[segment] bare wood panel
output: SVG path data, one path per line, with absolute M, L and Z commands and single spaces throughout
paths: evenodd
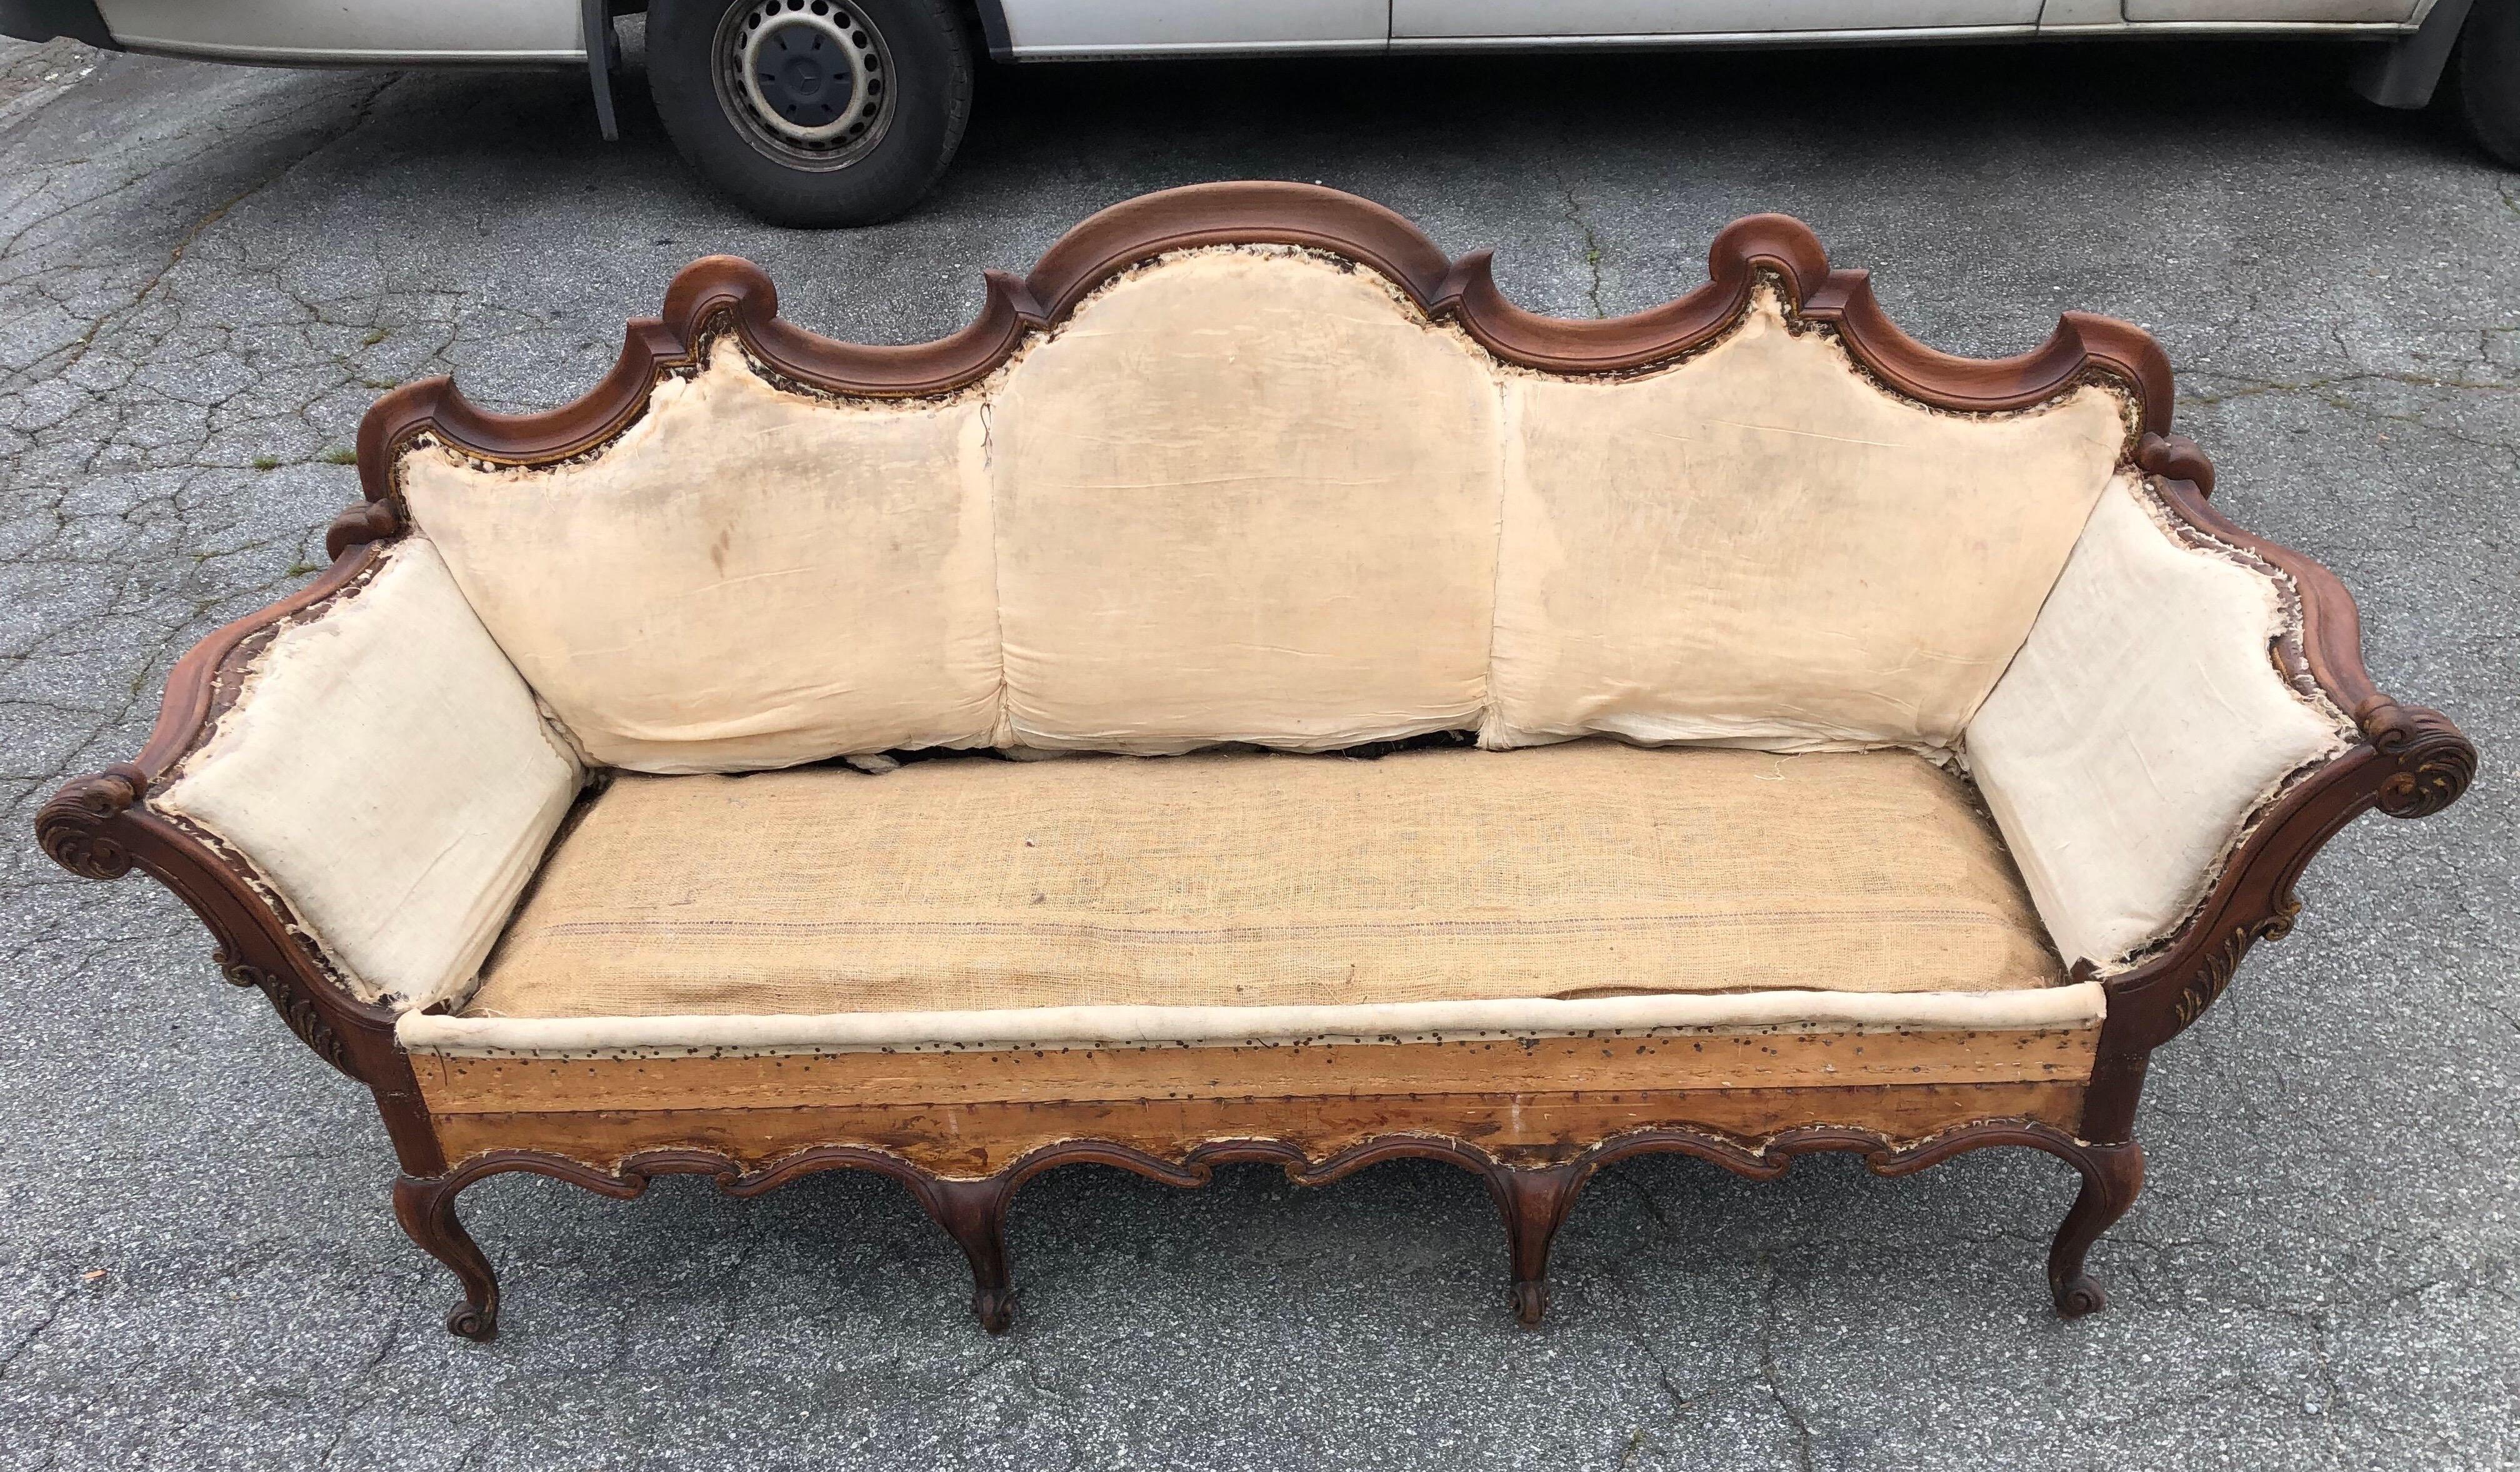
M 456 1162 L 500 1149 L 547 1151 L 604 1168 L 640 1151 L 690 1147 L 724 1154 L 750 1169 L 816 1145 L 854 1144 L 884 1149 L 942 1176 L 992 1174 L 1043 1145 L 1083 1137 L 1124 1145 L 1169 1160 L 1213 1140 L 1267 1139 L 1292 1144 L 1317 1161 L 1375 1136 L 1419 1133 L 1465 1140 L 1511 1164 L 1539 1164 L 1571 1158 L 1598 1140 L 1640 1129 L 1684 1127 L 1753 1141 L 1803 1126 L 1840 1126 L 1908 1141 L 1986 1119 L 2032 1119 L 2071 1132 L 2080 1116 L 2083 1086 L 2078 1083 L 2020 1082 L 2000 1084 L 1539 1093 L 1429 1093 L 1395 1097 L 1179 1099 L 1104 1103 L 1044 1102 L 441 1114 L 433 1120 L 448 1160 Z
M 1566 1038 L 1414 1044 L 848 1053 L 599 1059 L 494 1058 L 414 1054 L 425 1096 L 432 1113 L 802 1106 L 827 1104 L 1126 1100 L 1401 1093 L 1771 1088 L 1870 1083 L 1979 1083 L 2085 1080 L 2091 1073 L 2098 1029 L 1719 1035 L 1683 1038 Z

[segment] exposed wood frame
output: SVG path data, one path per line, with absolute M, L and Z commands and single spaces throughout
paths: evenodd
M 1763 1179 L 1811 1149 L 1857 1149 L 1882 1174 L 1905 1174 L 1967 1149 L 2007 1143 L 2048 1150 L 2083 1171 L 2086 1187 L 2056 1238 L 2049 1276 L 2061 1312 L 2084 1313 L 2100 1302 L 2081 1264 L 2092 1238 L 2131 1204 L 2142 1174 L 2133 1124 L 2147 1057 L 2218 998 L 2248 946 L 2291 927 L 2296 877 L 2324 841 L 2365 809 L 2419 818 L 2452 803 L 2473 779 L 2475 751 L 2445 716 L 2381 694 L 2363 666 L 2354 602 L 2318 562 L 2247 533 L 2211 509 L 2212 464 L 2171 426 L 2172 376 L 2160 346 L 2135 326 L 2069 312 L 2045 344 L 2009 359 L 1961 359 L 1919 344 L 1886 320 L 1861 271 L 1834 269 L 1808 228 L 1778 214 L 1741 219 L 1715 239 L 1706 285 L 1667 305 L 1606 322 L 1558 321 L 1523 311 L 1497 290 L 1485 251 L 1452 260 L 1406 219 L 1366 201 L 1307 185 L 1243 182 L 1169 191 L 1113 206 L 1067 233 L 1025 277 L 991 272 L 979 316 L 947 338 L 904 348 L 835 343 L 782 321 L 770 281 L 746 261 L 712 256 L 676 276 L 660 319 L 630 324 L 619 362 L 585 397 L 545 413 L 510 417 L 477 410 L 441 377 L 386 394 L 362 423 L 357 456 L 366 497 L 328 531 L 333 565 L 304 589 L 207 637 L 170 672 L 158 724 L 137 759 L 66 783 L 36 818 L 44 850 L 72 872 L 109 879 L 140 867 L 185 899 L 214 936 L 223 972 L 265 993 L 298 1038 L 374 1092 L 403 1167 L 395 1206 L 411 1235 L 459 1273 L 468 1293 L 450 1327 L 480 1338 L 496 1329 L 496 1282 L 453 1214 L 457 1193 L 488 1175 L 530 1170 L 626 1198 L 660 1172 L 700 1172 L 746 1195 L 819 1169 L 868 1168 L 903 1181 L 972 1258 L 981 1321 L 1002 1329 L 1012 1291 L 1003 1264 L 1003 1213 L 1021 1180 L 1066 1160 L 1096 1160 L 1191 1185 L 1222 1160 L 1274 1160 L 1313 1183 L 1399 1154 L 1447 1159 L 1483 1175 L 1509 1226 L 1517 1314 L 1538 1321 L 1549 1237 L 1592 1171 L 1634 1153 L 1674 1149 Z M 690 365 L 721 330 L 778 375 L 834 393 L 890 398 L 944 393 L 977 380 L 1116 274 L 1164 252 L 1224 244 L 1282 244 L 1340 255 L 1385 275 L 1428 317 L 1451 320 L 1503 361 L 1556 374 L 1634 373 L 1687 357 L 1740 320 L 1760 280 L 1774 281 L 1796 324 L 1825 328 L 1888 389 L 1944 410 L 1984 413 L 2033 406 L 2096 379 L 2116 385 L 2136 411 L 2127 456 L 2191 527 L 2256 557 L 2290 580 L 2302 608 L 2301 673 L 2359 723 L 2360 742 L 2291 784 L 2256 821 L 2199 911 L 2143 965 L 2107 979 L 2111 1002 L 2089 1077 L 2047 1085 L 2038 1104 L 1958 1094 L 1931 1130 L 1870 1084 L 1803 1092 L 1842 1100 L 1843 1115 L 1824 1124 L 1730 1134 L 1687 1089 L 1646 1093 L 1615 1132 L 1511 1157 L 1487 1153 L 1401 1096 L 1376 1096 L 1390 1127 L 1315 1156 L 1298 1139 L 1325 1100 L 1251 1101 L 1250 1130 L 1282 1137 L 1212 1139 L 1163 1154 L 1125 1141 L 1129 1129 L 1048 1143 L 988 1174 L 966 1177 L 918 1165 L 913 1151 L 855 1139 L 817 1140 L 765 1163 L 745 1152 L 641 1144 L 689 1110 L 620 1111 L 603 1139 L 520 1124 L 504 1137 L 474 1121 L 456 1130 L 431 1112 L 386 1010 L 354 998 L 282 907 L 213 838 L 150 806 L 148 791 L 207 735 L 256 650 L 276 628 L 352 588 L 404 524 L 394 489 L 395 459 L 420 434 L 498 463 L 542 464 L 586 452 L 637 419 L 661 374 Z
M 1777 283 L 1796 320 L 1832 329 L 1866 369 L 1897 392 L 1949 411 L 1991 412 L 2035 406 L 2095 377 L 2115 381 L 2140 407 L 2136 461 L 2147 469 L 2211 483 L 2211 467 L 2189 442 L 2170 435 L 2173 379 L 2165 353 L 2140 328 L 2091 313 L 2067 312 L 2045 344 L 2014 357 L 1981 360 L 1946 354 L 1916 341 L 1887 320 L 1863 270 L 1832 269 L 1817 237 L 1801 221 L 1773 213 L 1736 220 L 1713 241 L 1707 284 L 1661 307 L 1603 321 L 1546 318 L 1511 303 L 1493 283 L 1490 250 L 1451 259 L 1411 222 L 1379 205 L 1326 188 L 1285 183 L 1228 183 L 1163 191 L 1104 209 L 1055 243 L 1026 277 L 987 270 L 983 303 L 973 322 L 948 336 L 912 346 L 873 346 L 827 339 L 781 319 L 776 289 L 756 265 L 733 256 L 706 257 L 683 269 L 668 288 L 661 317 L 629 323 L 616 365 L 584 396 L 547 412 L 510 416 L 479 410 L 445 377 L 418 380 L 385 394 L 362 421 L 357 460 L 371 511 L 346 513 L 336 534 L 338 545 L 389 534 L 396 524 L 393 460 L 422 432 L 483 461 L 527 465 L 563 461 L 605 443 L 638 419 L 663 374 L 695 365 L 710 336 L 730 329 L 762 366 L 792 381 L 834 394 L 891 399 L 945 394 L 979 380 L 1011 358 L 1031 335 L 1060 324 L 1090 292 L 1122 272 L 1165 253 L 1210 245 L 1259 244 L 1294 245 L 1351 259 L 1386 277 L 1430 318 L 1451 319 L 1497 358 L 1523 368 L 1568 375 L 1630 373 L 1672 363 L 1710 343 L 1739 321 L 1762 275 Z
M 1550 1093 L 1837 1088 L 1859 1085 L 2084 1083 L 2092 1072 L 2099 1027 L 2088 1024 L 2013 1029 L 1759 1029 L 1429 1041 L 1124 1047 L 1008 1047 L 989 1049 L 788 1051 L 725 1055 L 548 1057 L 424 1052 L 414 1054 L 421 1092 L 432 1114 L 671 1110 L 742 1106 L 1077 1104 L 1481 1093 L 1517 1097 Z

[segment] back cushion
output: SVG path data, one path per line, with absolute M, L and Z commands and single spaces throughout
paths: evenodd
M 1009 724 L 1023 745 L 1173 752 L 1225 739 L 1308 749 L 1477 724 L 1484 705 L 1500 489 L 1499 398 L 1483 355 L 1456 334 L 1430 326 L 1377 275 L 1290 252 L 1246 249 L 1197 254 L 1113 284 L 1018 362 L 995 396 L 992 436 Z
M 982 406 L 974 395 L 939 403 L 830 402 L 766 382 L 723 337 L 694 375 L 661 381 L 645 416 L 599 453 L 547 468 L 483 468 L 443 448 L 417 449 L 402 462 L 404 495 L 422 529 L 436 541 L 466 597 L 508 656 L 597 763 L 662 774 L 768 768 L 890 747 L 988 745 L 998 721 L 999 652 Z
M 491 467 L 424 440 L 401 463 L 404 498 L 500 647 L 597 763 L 663 774 L 774 767 L 893 747 L 996 745 L 1160 753 L 1229 740 L 1310 750 L 1472 727 L 1494 747 L 1592 735 L 1777 747 L 1952 745 L 2022 641 L 2125 444 L 2124 403 L 2096 384 L 2024 412 L 1964 416 L 1915 406 L 1872 382 L 1823 328 L 1795 329 L 1766 290 L 1728 335 L 1676 366 L 1628 377 L 1559 378 L 1500 363 L 1368 268 L 1286 247 L 1232 245 L 1168 254 L 1109 281 L 985 380 L 937 400 L 850 400 L 765 379 L 731 336 L 657 386 L 647 412 L 612 442 L 557 467 Z
M 2020 646 L 2122 451 L 2121 400 L 2096 385 L 2022 413 L 1966 417 L 1887 394 L 1822 330 L 1791 331 L 1774 292 L 1762 290 L 1743 324 L 1704 353 L 1653 376 L 1609 381 L 1513 377 L 1489 745 L 1511 745 L 1603 732 L 1642 740 L 1744 743 L 1777 750 L 1873 744 L 1950 746 Z

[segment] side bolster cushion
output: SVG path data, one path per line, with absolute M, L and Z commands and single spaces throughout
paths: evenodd
M 2100 499 L 2020 652 L 1966 728 L 1966 751 L 1972 771 L 2062 957 L 2110 971 L 2173 931 L 2206 895 L 2252 814 L 2298 773 L 2344 750 L 2350 739 L 2342 713 L 2294 690 L 2271 651 L 2294 619 L 2273 577 L 2232 554 L 2182 540 L 2140 483 L 2122 477 Z
M 362 999 L 417 1007 L 456 993 L 472 977 L 572 801 L 583 772 L 544 724 L 532 694 L 471 611 L 432 543 L 414 537 L 394 546 L 367 581 L 327 603 L 318 617 L 285 628 L 254 657 L 242 693 L 212 734 L 150 798 L 151 805 L 207 831 L 252 865 Z

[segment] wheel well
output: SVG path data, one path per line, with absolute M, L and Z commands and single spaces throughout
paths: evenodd
M 956 8 L 970 30 L 981 38 L 984 50 L 991 60 L 1001 62 L 1012 61 L 1011 42 L 1002 0 L 954 0 Z M 614 17 L 646 13 L 650 8 L 651 0 L 607 0 Z
M 1003 0 L 960 0 L 960 7 L 967 21 L 981 39 L 986 53 L 991 60 L 999 62 L 1012 61 L 1011 38 L 1005 16 Z

